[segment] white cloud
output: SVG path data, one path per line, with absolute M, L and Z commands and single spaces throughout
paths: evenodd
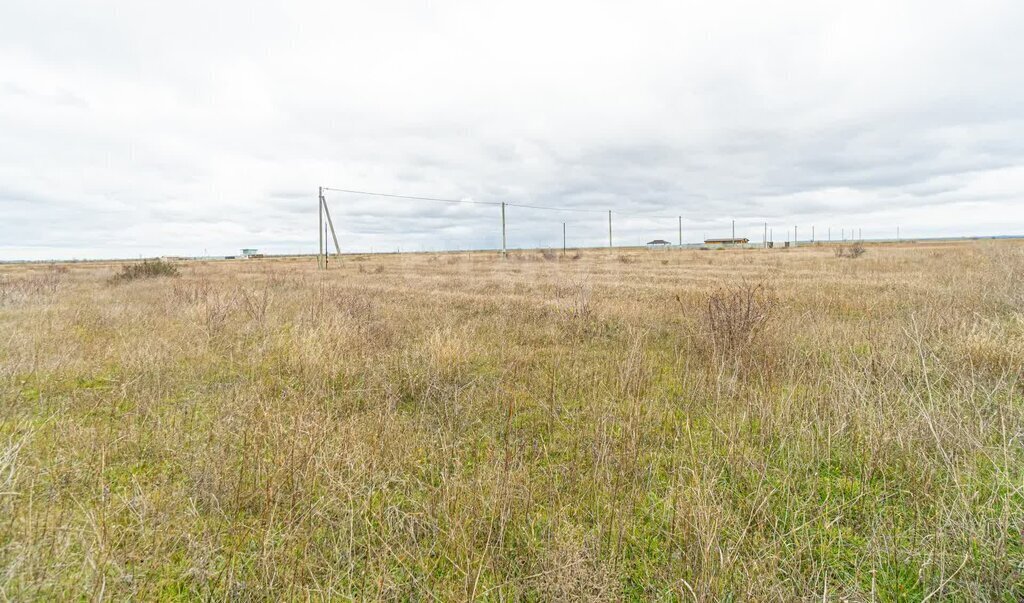
M 437 3 L 93 2 L 8 0 L 0 8 L 0 258 L 231 253 L 246 245 L 274 251 L 312 251 L 317 185 L 422 195 L 619 210 L 615 238 L 624 244 L 675 236 L 674 220 L 627 218 L 626 212 L 684 216 L 687 239 L 727 232 L 735 218 L 738 230 L 758 239 L 765 220 L 781 231 L 795 224 L 859 228 L 886 237 L 898 221 L 907 235 L 1002 234 L 1023 232 L 1024 88 L 1015 64 L 1024 47 L 1016 28 L 1024 19 L 1024 5 L 1015 1 L 944 2 L 601 2 Z M 330 195 L 346 249 L 494 246 L 499 241 L 495 209 Z M 563 219 L 575 244 L 603 244 L 607 227 L 601 214 L 557 214 L 518 209 L 510 210 L 510 243 L 530 246 L 559 244 Z

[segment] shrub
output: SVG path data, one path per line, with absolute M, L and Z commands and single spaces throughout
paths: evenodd
M 859 242 L 855 242 L 848 246 L 838 246 L 834 248 L 835 257 L 840 258 L 847 257 L 845 258 L 855 259 L 867 252 L 863 244 Z
M 179 271 L 177 267 L 170 262 L 163 260 L 158 259 L 154 260 L 146 260 L 140 263 L 122 265 L 121 271 L 112 278 L 112 281 L 116 283 L 132 281 L 140 279 L 145 279 L 161 277 L 174 277 L 179 276 Z
M 762 336 L 776 305 L 776 299 L 765 287 L 763 283 L 755 284 L 744 283 L 740 285 L 720 287 L 707 294 L 704 316 L 704 327 L 706 336 L 716 356 L 727 358 L 738 358 L 743 356 Z

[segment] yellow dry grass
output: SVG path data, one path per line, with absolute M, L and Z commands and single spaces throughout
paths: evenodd
M 0 266 L 0 596 L 11 599 L 51 599 L 732 600 L 1018 600 L 1024 597 L 1024 244 L 1005 241 L 869 246 L 861 259 L 838 258 L 827 246 L 784 250 L 583 252 L 578 260 L 517 251 L 506 262 L 489 253 L 347 257 L 322 273 L 309 258 L 179 264 L 181 276 L 114 283 L 115 264 Z M 765 313 L 739 346 L 715 344 L 721 320 L 708 321 L 709 295 L 729 296 L 742 286 L 764 285 Z

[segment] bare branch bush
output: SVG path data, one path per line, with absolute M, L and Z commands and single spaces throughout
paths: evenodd
M 202 327 L 207 337 L 212 338 L 224 332 L 231 314 L 233 313 L 237 306 L 236 300 L 229 294 L 212 294 L 206 298 L 201 309 L 201 313 Z
M 264 325 L 268 312 L 273 300 L 273 295 L 269 286 L 265 286 L 259 289 L 239 288 L 239 294 L 242 307 L 251 320 L 260 326 Z
M 209 279 L 182 279 L 181 281 L 175 282 L 172 288 L 172 295 L 175 301 L 182 305 L 196 305 L 204 302 L 210 294 L 212 287 Z
M 717 359 L 737 360 L 749 357 L 750 353 L 758 344 L 763 343 L 763 337 L 777 305 L 777 297 L 762 283 L 752 283 L 744 282 L 737 285 L 726 285 L 718 287 L 706 295 L 703 319 L 704 335 Z
M 861 257 L 866 251 L 865 246 L 859 242 L 855 242 L 848 246 L 836 246 L 833 250 L 835 257 L 840 258 L 844 258 L 855 259 Z

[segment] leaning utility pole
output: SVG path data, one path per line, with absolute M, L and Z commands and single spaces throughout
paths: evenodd
M 502 240 L 502 257 L 507 259 L 507 255 L 506 226 L 505 211 L 506 203 L 501 201 L 501 218 Z
M 320 198 L 323 212 L 327 220 L 327 224 L 329 228 L 336 250 L 336 257 L 340 258 L 341 252 L 340 247 L 336 233 L 326 200 L 323 194 L 321 186 Z M 327 243 L 325 239 L 324 246 L 324 251 L 325 263 L 326 265 L 327 251 Z

